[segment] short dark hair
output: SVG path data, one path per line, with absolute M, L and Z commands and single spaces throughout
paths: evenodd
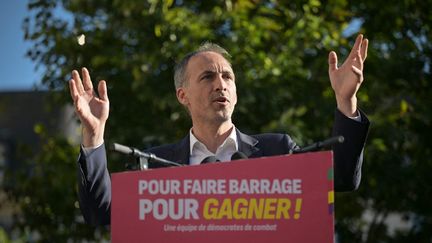
M 218 45 L 214 43 L 208 42 L 206 42 L 202 44 L 196 50 L 187 54 L 180 62 L 175 65 L 174 72 L 174 79 L 175 89 L 177 90 L 178 88 L 183 87 L 184 83 L 187 81 L 186 73 L 186 69 L 189 61 L 192 57 L 200 53 L 205 52 L 214 52 L 219 54 L 223 56 L 224 58 L 228 59 L 231 57 L 230 55 L 225 49 Z

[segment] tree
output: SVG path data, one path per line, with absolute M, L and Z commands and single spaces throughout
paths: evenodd
M 352 19 L 363 20 L 360 30 L 369 38 L 372 45 L 366 63 L 366 80 L 359 95 L 360 105 L 371 117 L 373 124 L 365 154 L 364 177 L 360 190 L 354 193 L 337 195 L 336 217 L 338 237 L 341 241 L 404 241 L 411 239 L 426 241 L 431 239 L 430 187 L 427 182 L 427 173 L 432 166 L 428 126 L 431 122 L 429 93 L 431 89 L 426 77 L 430 74 L 430 4 L 418 1 L 406 2 L 399 7 L 394 4 L 383 9 L 383 2 L 369 1 L 348 5 L 347 1 L 230 1 L 135 1 L 131 0 L 115 1 L 65 1 L 41 0 L 29 2 L 30 16 L 24 22 L 26 39 L 35 44 L 27 55 L 45 69 L 42 84 L 61 93 L 54 98 L 55 102 L 70 102 L 66 84 L 71 70 L 84 66 L 89 68 L 94 80 L 107 79 L 111 108 L 105 140 L 128 144 L 143 148 L 153 145 L 175 141 L 183 136 L 190 126 L 189 118 L 176 101 L 173 82 L 173 67 L 176 60 L 206 40 L 221 44 L 231 53 L 237 82 L 239 99 L 233 122 L 247 132 L 288 132 L 301 145 L 329 136 L 335 104 L 327 73 L 327 55 L 330 50 L 336 50 L 340 56 L 346 55 L 354 37 L 342 35 Z M 14 185 L 10 192 L 11 197 L 20 202 L 25 220 L 16 228 L 51 233 L 41 235 L 43 240 L 98 238 L 74 219 L 79 213 L 69 202 L 76 202 L 76 193 L 72 190 L 62 191 L 65 203 L 60 206 L 55 202 L 60 195 L 57 186 L 43 190 L 25 184 Z M 29 182 L 36 183 L 46 175 L 50 181 L 62 177 L 61 183 L 74 184 L 73 162 L 77 152 L 62 138 L 47 138 L 47 149 L 28 163 L 43 170 L 29 177 Z M 391 212 L 403 216 L 413 224 L 406 231 L 387 232 L 384 220 Z M 120 159 L 110 155 L 110 166 L 112 171 L 122 170 Z M 54 211 L 65 215 L 54 224 L 47 224 Z M 362 217 L 366 211 L 372 213 L 374 221 L 365 221 Z M 21 200 L 27 197 L 33 202 L 31 207 Z M 44 207 L 37 215 L 31 208 Z M 79 45 L 77 39 L 85 37 L 85 44 Z M 47 173 L 53 168 L 57 169 L 56 175 Z M 48 238 L 53 234 L 60 238 Z M 409 11 L 400 11 L 404 6 Z M 55 207 L 64 207 L 58 212 Z
M 366 66 L 366 81 L 362 99 L 366 109 L 371 111 L 372 127 L 366 152 L 363 182 L 357 198 L 346 195 L 342 200 L 348 199 L 355 203 L 355 207 L 350 203 L 339 208 L 339 212 L 344 214 L 339 229 L 346 238 L 356 237 L 366 242 L 431 242 L 432 212 L 430 208 L 432 189 L 428 173 L 432 166 L 430 139 L 431 110 L 431 86 L 428 82 L 431 74 L 430 70 L 432 45 L 430 6 L 431 1 L 420 1 L 400 2 L 396 4 L 380 4 L 375 1 L 366 1 L 350 8 L 364 22 L 362 28 L 367 34 L 372 44 Z M 405 229 L 390 229 L 386 220 L 395 215 L 401 216 L 406 225 Z M 363 222 L 358 219 L 367 209 L 373 220 L 362 227 Z

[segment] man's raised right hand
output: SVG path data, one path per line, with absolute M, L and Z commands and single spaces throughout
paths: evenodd
M 82 124 L 83 134 L 82 143 L 84 147 L 93 147 L 101 145 L 104 141 L 103 139 L 105 126 L 109 113 L 109 103 L 106 82 L 102 79 L 98 85 L 99 98 L 94 91 L 90 76 L 88 71 L 86 68 L 82 68 L 82 80 L 77 70 L 72 70 L 72 78 L 69 82 L 70 93 L 74 103 L 75 110 Z

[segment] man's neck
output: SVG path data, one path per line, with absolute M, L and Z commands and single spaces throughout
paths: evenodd
M 234 126 L 230 120 L 221 124 L 216 125 L 204 124 L 193 124 L 192 131 L 195 137 L 206 146 L 209 151 L 213 153 L 216 153 L 218 147 L 222 145 L 222 144 L 230 134 Z

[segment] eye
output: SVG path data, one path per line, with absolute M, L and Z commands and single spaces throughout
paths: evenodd
M 223 78 L 226 80 L 233 80 L 233 76 L 229 73 L 224 73 Z
M 211 74 L 206 74 L 202 76 L 201 79 L 202 80 L 211 80 L 213 75 Z

